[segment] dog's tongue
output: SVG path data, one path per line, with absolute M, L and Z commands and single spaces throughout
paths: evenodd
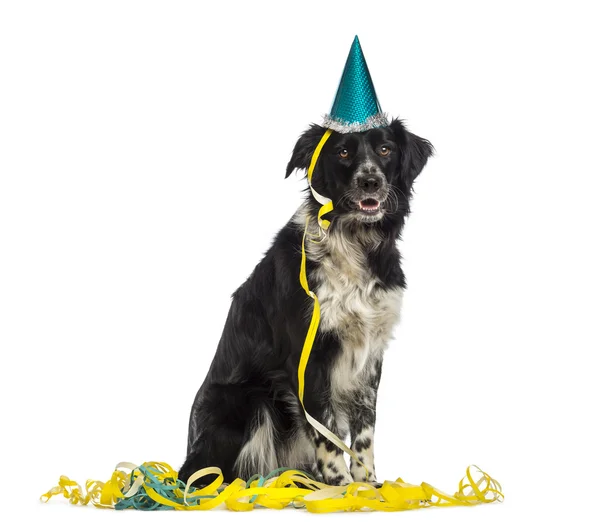
M 359 204 L 360 208 L 366 210 L 374 210 L 378 209 L 379 205 L 379 201 L 375 200 L 376 199 L 368 198 L 370 199 L 365 199 L 360 201 Z

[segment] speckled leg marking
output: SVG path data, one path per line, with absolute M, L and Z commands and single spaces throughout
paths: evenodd
M 325 483 L 332 485 L 342 485 L 352 483 L 352 477 L 349 471 L 343 456 L 343 451 L 333 444 L 319 435 L 319 439 L 316 452 L 317 456 L 317 467 L 322 476 Z
M 375 472 L 374 459 L 374 438 L 375 416 L 376 394 L 377 390 L 375 385 L 375 388 L 367 389 L 365 393 L 356 399 L 355 411 L 350 420 L 350 429 L 352 444 L 351 448 L 355 451 L 359 459 L 364 465 L 364 467 L 352 459 L 350 465 L 350 471 L 354 481 L 374 483 L 377 483 Z
M 317 466 L 318 471 L 321 475 L 324 482 L 331 485 L 344 485 L 352 482 L 352 477 L 343 456 L 343 451 L 336 446 L 313 429 L 313 440 L 316 448 Z M 322 423 L 330 430 L 342 439 L 347 435 L 347 431 L 343 433 L 336 423 L 331 413 L 326 413 Z
M 366 426 L 353 441 L 352 448 L 358 456 L 359 460 L 363 463 L 365 467 L 356 462 L 352 458 L 350 465 L 350 471 L 354 481 L 362 482 L 377 483 L 374 464 L 373 437 L 374 430 L 373 426 Z

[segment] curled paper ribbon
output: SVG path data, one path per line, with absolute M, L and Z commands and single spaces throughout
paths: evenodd
M 345 486 L 332 486 L 316 481 L 307 474 L 293 469 L 280 468 L 265 476 L 256 475 L 247 481 L 237 478 L 230 484 L 224 484 L 221 469 L 214 467 L 205 468 L 194 473 L 185 484 L 178 478 L 177 472 L 167 464 L 159 462 L 147 462 L 139 466 L 124 462 L 118 464 L 110 479 L 106 482 L 87 480 L 85 493 L 79 484 L 62 475 L 58 484 L 40 497 L 40 501 L 47 502 L 54 496 L 62 494 L 72 504 L 86 505 L 90 503 L 99 508 L 150 510 L 208 510 L 222 506 L 234 511 L 248 511 L 257 506 L 273 509 L 281 509 L 291 505 L 297 508 L 305 507 L 311 513 L 325 513 L 343 511 L 399 511 L 436 506 L 470 506 L 504 500 L 500 484 L 477 466 L 469 466 L 454 495 L 450 495 L 424 482 L 419 486 L 406 483 L 400 478 L 395 481 L 386 481 L 379 488 L 367 483 L 356 482 Z M 190 486 L 201 477 L 211 477 L 212 481 L 204 487 L 196 488 Z M 131 470 L 126 473 L 123 468 Z
M 332 200 L 322 195 L 315 190 L 312 185 L 312 181 L 313 175 L 319 156 L 324 145 L 332 133 L 332 130 L 327 129 L 320 140 L 311 158 L 311 162 L 307 172 L 307 178 L 311 192 L 314 198 L 322 205 L 318 212 L 317 219 L 318 225 L 323 231 L 327 230 L 330 224 L 330 221 L 321 218 L 326 214 L 332 211 L 334 207 Z

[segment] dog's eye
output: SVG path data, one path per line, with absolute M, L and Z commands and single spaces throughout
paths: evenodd
M 385 146 L 381 146 L 379 149 L 379 154 L 384 157 L 389 155 L 391 151 L 389 147 Z
M 349 153 L 347 149 L 343 148 L 339 150 L 338 155 L 340 158 L 344 158 L 345 159 L 349 157 Z

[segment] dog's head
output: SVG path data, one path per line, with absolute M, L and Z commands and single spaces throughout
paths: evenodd
M 335 208 L 331 216 L 361 223 L 375 223 L 385 220 L 402 219 L 409 211 L 409 201 L 414 181 L 425 165 L 434 148 L 428 141 L 409 132 L 400 120 L 394 119 L 389 126 L 369 130 L 365 132 L 342 134 L 334 131 L 323 147 L 313 174 L 312 185 L 319 193 L 331 199 Z M 299 138 L 287 167 L 286 178 L 296 169 L 308 169 L 313 154 L 326 129 L 318 125 L 312 125 Z

